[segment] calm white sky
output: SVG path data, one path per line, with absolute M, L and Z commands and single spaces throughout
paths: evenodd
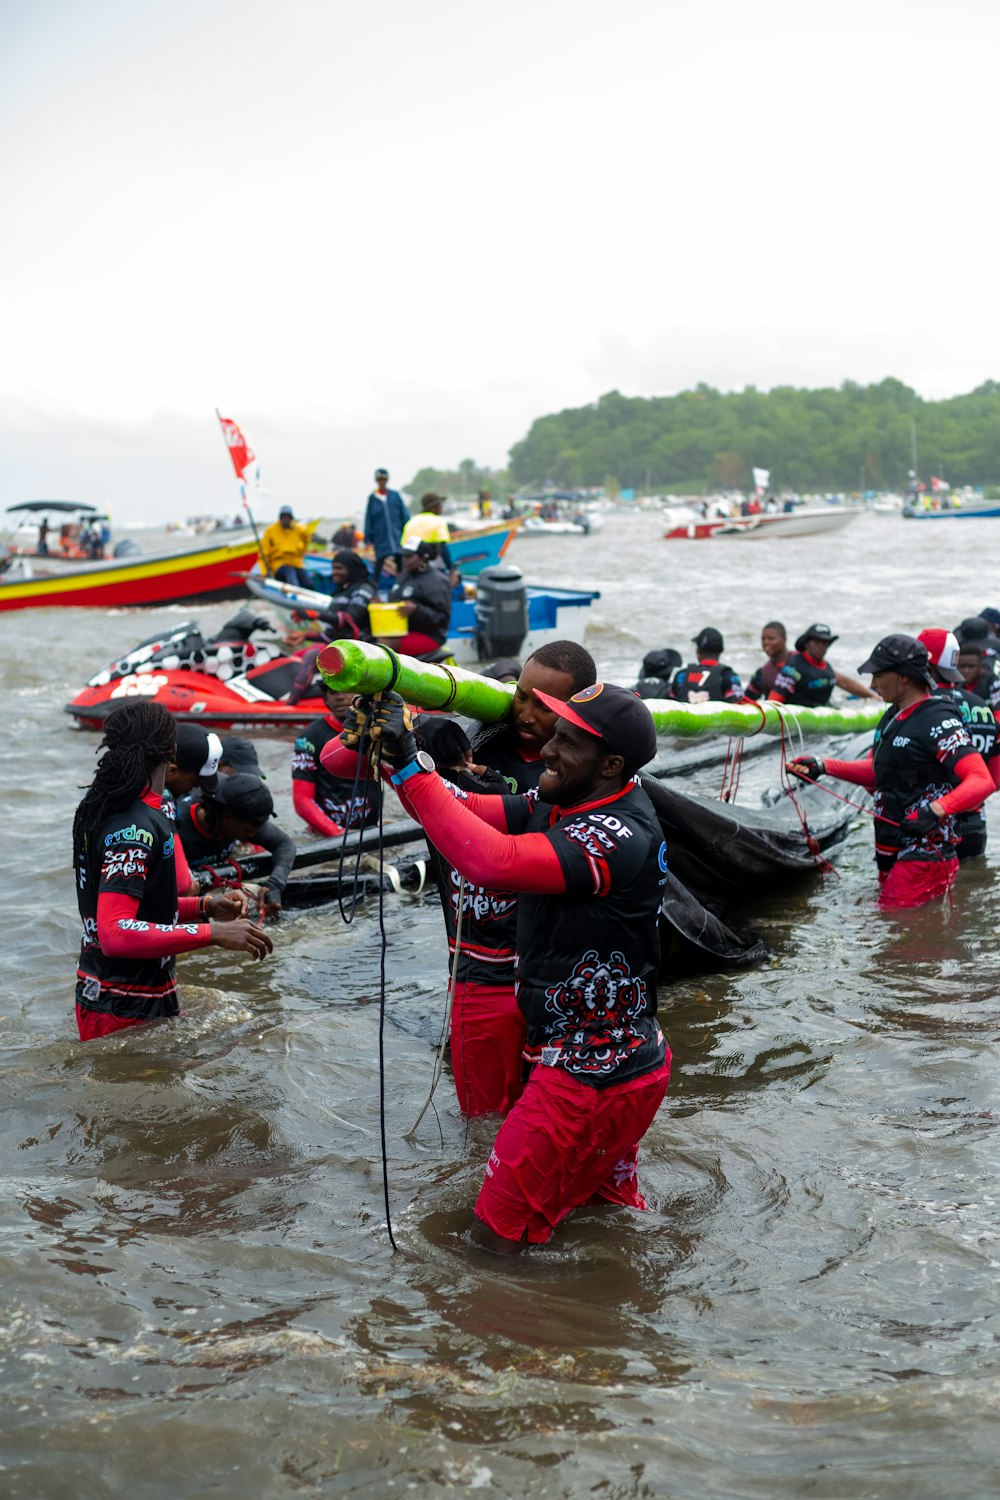
M 109 503 L 122 520 L 234 509 L 236 497 L 213 408 L 239 421 L 255 446 L 274 499 L 334 516 L 362 502 L 377 463 L 402 484 L 424 463 L 453 464 L 466 455 L 497 466 L 538 414 L 592 401 L 607 390 L 667 395 L 703 380 L 724 388 L 902 378 L 928 397 L 959 392 L 1000 373 L 1000 300 L 995 293 L 995 156 L 1000 5 L 988 0 L 503 0 L 380 0 L 0 0 L 0 506 L 45 495 Z

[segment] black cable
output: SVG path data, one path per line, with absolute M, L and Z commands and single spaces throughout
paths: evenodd
M 384 882 L 380 880 L 378 899 L 379 928 L 381 941 L 380 956 L 379 1052 L 380 1137 L 381 1141 L 383 1189 L 386 1226 L 390 1243 L 394 1251 L 398 1250 L 392 1229 L 389 1190 L 385 1106 L 385 1068 L 384 1039 L 386 1004 L 386 965 L 387 935 L 384 917 Z M 379 868 L 381 873 L 384 860 L 383 834 L 384 824 L 383 813 L 385 804 L 380 804 L 379 815 Z M 382 746 L 379 740 L 373 759 L 373 768 L 381 784 Z

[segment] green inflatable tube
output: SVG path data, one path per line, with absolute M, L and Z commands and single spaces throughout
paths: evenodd
M 328 687 L 370 695 L 393 686 L 407 702 L 424 709 L 449 711 L 487 723 L 497 723 L 508 715 L 515 688 L 461 668 L 434 665 L 396 654 L 387 648 L 354 641 L 338 641 L 326 647 L 320 654 L 316 665 Z M 872 730 L 884 711 L 884 704 L 866 700 L 835 708 L 803 708 L 772 703 L 748 704 L 707 703 L 683 704 L 665 700 L 644 700 L 659 734 L 690 738 L 726 735 L 733 738 L 787 734 L 793 741 L 799 734 L 828 736 Z

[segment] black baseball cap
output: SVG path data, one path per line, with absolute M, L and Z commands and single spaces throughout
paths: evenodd
M 228 810 L 237 818 L 258 828 L 273 815 L 273 800 L 270 792 L 258 776 L 242 773 L 222 777 L 213 796 L 214 801 Z
M 965 618 L 956 628 L 954 632 L 960 645 L 974 645 L 980 643 L 987 644 L 993 635 L 986 617 L 979 616 Z
M 713 627 L 705 627 L 692 639 L 697 648 L 703 651 L 719 653 L 724 649 L 724 638 L 720 631 Z
M 377 479 L 381 477 L 389 478 L 389 470 L 379 467 L 374 472 L 374 477 Z
M 204 730 L 194 724 L 181 723 L 177 725 L 175 763 L 179 769 L 187 773 L 196 773 L 203 790 L 210 793 L 215 792 L 219 779 L 217 771 L 222 754 L 222 745 L 218 735 Z
M 1000 610 L 992 607 L 987 607 L 979 611 L 979 617 L 986 619 L 993 627 L 1000 627 Z
M 667 679 L 674 670 L 682 665 L 682 659 L 679 653 L 673 648 L 661 648 L 649 652 L 643 657 L 641 675 L 646 678 Z
M 629 767 L 639 768 L 654 757 L 657 747 L 656 730 L 651 716 L 643 701 L 630 690 L 614 685 L 597 682 L 563 701 L 534 688 L 534 694 L 547 708 L 566 721 L 603 740 L 612 753 L 621 755 Z
M 822 623 L 814 623 L 803 632 L 795 641 L 795 647 L 797 651 L 803 651 L 810 639 L 822 641 L 829 645 L 836 641 L 840 637 L 833 633 L 829 625 Z
M 910 636 L 901 633 L 887 636 L 878 642 L 868 659 L 858 667 L 858 671 L 864 673 L 875 673 L 888 670 L 922 680 L 933 688 L 937 685 L 930 668 L 930 660 L 927 648 L 923 643 Z
M 262 779 L 266 779 L 260 768 L 256 748 L 248 738 L 237 735 L 230 735 L 222 740 L 221 762 L 233 767 L 236 772 L 244 772 Z

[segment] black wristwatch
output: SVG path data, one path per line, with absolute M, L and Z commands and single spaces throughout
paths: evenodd
M 398 787 L 413 776 L 422 773 L 434 772 L 435 768 L 435 763 L 432 757 L 424 750 L 418 750 L 414 758 L 391 777 L 391 783 Z

